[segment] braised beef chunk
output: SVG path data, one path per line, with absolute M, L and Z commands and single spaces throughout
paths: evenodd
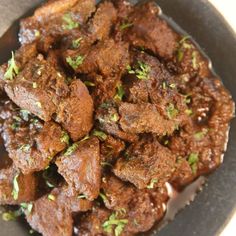
M 169 135 L 172 134 L 178 125 L 179 124 L 172 120 L 168 120 L 161 116 L 157 109 L 155 105 L 146 103 L 147 104 L 140 104 L 122 103 L 120 107 L 119 108 L 119 113 L 121 117 L 119 122 L 123 130 L 126 132 L 137 134 L 142 133 L 155 133 L 161 136 L 165 135 Z
M 106 165 L 106 164 L 114 161 L 118 158 L 120 154 L 125 148 L 125 144 L 122 140 L 118 139 L 115 138 L 109 135 L 108 135 L 104 141 L 101 145 L 101 163 L 102 165 Z
M 95 10 L 95 0 L 59 0 L 48 2 L 41 7 L 36 10 L 33 16 L 25 19 L 21 21 L 20 30 L 19 36 L 21 44 L 27 44 L 39 39 L 43 42 L 48 40 L 48 38 L 51 38 L 51 42 L 48 47 L 49 48 L 61 35 L 69 34 L 70 30 L 74 29 L 79 28 L 81 24 L 85 23 L 90 16 Z
M 92 126 L 93 103 L 86 87 L 83 83 L 76 79 L 67 86 L 65 77 L 59 72 L 40 55 L 38 57 L 30 61 L 16 78 L 5 85 L 5 90 L 9 97 L 20 107 L 29 111 L 40 118 L 45 121 L 49 121 L 53 118 L 63 126 L 69 133 L 73 140 L 77 140 L 88 133 Z
M 21 203 L 23 202 L 27 202 L 32 201 L 36 199 L 37 189 L 37 184 L 38 182 L 34 174 L 30 174 L 24 175 L 17 170 L 14 166 L 11 166 L 0 170 L 0 204 L 16 205 Z
M 98 196 L 100 187 L 101 175 L 100 154 L 100 150 L 99 141 L 96 137 L 92 137 L 87 140 L 82 141 L 74 144 L 67 149 L 65 153 L 60 156 L 57 160 L 56 163 L 58 167 L 58 172 L 63 176 L 70 187 L 74 189 L 75 192 L 80 193 L 85 195 L 88 200 L 94 200 Z
M 169 149 L 161 145 L 155 138 L 149 137 L 144 137 L 139 141 L 134 143 L 128 148 L 126 152 L 122 158 L 118 160 L 113 170 L 115 174 L 123 180 L 128 181 L 134 184 L 137 188 L 141 189 L 146 188 L 154 183 L 154 185 L 161 186 L 169 180 L 174 170 L 176 157 L 175 158 L 175 154 L 171 153 Z
M 128 63 L 129 63 L 128 44 L 124 42 L 116 42 L 112 39 L 108 39 L 98 43 L 90 48 L 82 50 L 78 49 L 77 51 L 72 52 L 70 51 L 65 55 L 67 63 L 78 73 L 92 73 L 96 72 L 106 77 L 111 76 L 117 73 L 124 71 Z M 71 60 L 76 62 L 78 59 L 82 60 L 75 65 L 71 63 Z
M 89 132 L 93 125 L 92 121 L 93 117 L 93 102 L 91 97 L 85 85 L 79 80 L 75 80 L 69 85 L 70 92 L 67 98 L 66 98 L 59 103 L 57 115 L 55 120 L 60 123 L 61 123 L 65 130 L 67 130 L 73 140 L 75 141 L 85 136 Z
M 1 134 L 4 140 L 6 149 L 9 153 L 9 157 L 13 160 L 14 165 L 21 170 L 24 174 L 28 174 L 37 171 L 45 169 L 56 154 L 63 150 L 66 146 L 69 141 L 69 137 L 66 132 L 62 130 L 60 126 L 52 121 L 46 122 L 45 123 L 41 121 L 36 117 L 30 114 L 29 111 L 20 109 L 11 102 L 7 101 L 2 108 L 0 115 L 1 119 L 3 119 L 3 123 L 1 129 Z M 64 139 L 68 137 L 68 140 Z
M 112 26 L 115 22 L 117 17 L 117 13 L 115 8 L 112 3 L 108 1 L 105 1 L 100 4 L 99 5 L 97 10 L 94 16 L 89 24 L 89 26 L 88 30 L 91 38 L 92 36 L 93 40 L 101 40 L 106 38 L 109 36 Z
M 19 205 L 31 227 L 44 236 L 107 236 L 130 236 L 150 231 L 155 224 L 159 225 L 166 212 L 168 202 L 172 195 L 170 190 L 181 192 L 183 188 L 200 176 L 210 173 L 222 163 L 229 131 L 229 124 L 234 115 L 234 103 L 229 93 L 209 67 L 209 60 L 190 37 L 178 34 L 161 14 L 161 10 L 154 1 L 141 1 L 134 5 L 128 0 L 48 0 L 37 9 L 31 17 L 21 20 L 19 36 L 21 47 L 12 54 L 9 61 L 0 66 L 0 141 L 5 147 L 5 152 L 0 159 L 0 204 Z
M 26 216 L 26 218 L 31 227 L 39 232 L 45 236 L 60 235 L 67 236 L 71 236 L 73 231 L 73 222 L 71 213 L 65 206 L 58 203 L 55 198 L 54 195 L 50 194 L 44 196 L 33 203 L 33 207 L 31 213 Z
M 98 120 L 99 124 L 99 128 L 104 131 L 111 135 L 113 135 L 116 137 L 129 142 L 132 142 L 137 139 L 137 136 L 134 134 L 129 133 L 122 131 L 123 130 L 119 127 L 119 123 L 118 122 L 120 118 L 116 104 L 112 102 L 108 102 L 100 105 L 96 112 L 96 116 L 95 119 Z
M 161 57 L 167 59 L 172 58 L 175 52 L 177 47 L 178 37 L 177 33 L 168 25 L 166 21 L 162 20 L 158 15 L 159 13 L 159 9 L 155 2 L 151 0 L 151 2 L 142 3 L 135 6 L 133 11 L 128 18 L 129 23 L 133 25 L 129 29 L 126 34 L 127 39 L 133 46 L 140 47 L 151 50 L 152 52 Z

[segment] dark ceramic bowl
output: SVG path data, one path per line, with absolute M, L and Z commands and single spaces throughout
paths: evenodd
M 228 147 L 225 156 L 224 162 L 220 168 L 209 177 L 208 183 L 204 188 L 202 192 L 198 194 L 193 203 L 188 206 L 177 215 L 174 220 L 161 230 L 157 235 L 162 236 L 215 236 L 219 234 L 230 219 L 236 208 L 236 160 L 235 156 L 236 152 L 236 120 L 234 119 L 231 125 Z M 196 40 L 206 54 L 211 58 L 215 71 L 222 79 L 224 84 L 230 91 L 233 96 L 234 101 L 236 101 L 236 66 L 235 62 L 236 54 L 236 35 L 223 18 L 209 2 L 205 0 L 157 0 L 164 13 L 174 21 Z M 11 24 L 12 26 L 0 39 L 0 63 L 5 62 L 10 56 L 10 52 L 18 46 L 17 42 L 18 20 L 12 25 L 14 20 L 29 12 L 42 1 L 40 0 L 0 0 L 0 34 L 4 33 Z M 24 223 L 14 222 L 4 222 L 0 220 L 0 236 L 21 236 L 29 235 L 29 229 Z

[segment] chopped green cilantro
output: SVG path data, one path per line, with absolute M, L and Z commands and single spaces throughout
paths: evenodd
M 79 55 L 80 56 L 74 57 L 76 58 L 68 57 L 66 58 L 66 62 L 75 70 L 83 63 L 84 57 Z
M 118 214 L 114 213 L 112 214 L 111 214 L 108 220 L 104 222 L 102 226 L 105 232 L 110 233 L 112 233 L 113 227 L 114 225 L 115 227 L 115 236 L 119 236 L 122 232 L 125 226 L 128 222 L 128 220 L 126 219 L 117 219 L 117 215 Z
M 194 138 L 199 141 L 199 140 L 203 139 L 206 134 L 208 133 L 208 129 L 204 128 L 205 129 L 201 129 L 203 130 L 194 134 Z
M 80 199 L 86 199 L 86 196 L 84 194 L 80 194 L 77 198 Z
M 21 109 L 20 111 L 21 117 L 24 119 L 22 120 L 29 121 L 29 117 L 30 113 L 28 110 Z
M 65 156 L 69 156 L 70 155 L 75 151 L 76 151 L 78 147 L 78 143 L 75 143 L 73 144 L 69 147 L 67 149 L 64 154 Z
M 198 65 L 199 66 L 197 62 L 197 55 L 198 55 L 197 51 L 193 51 L 192 54 L 192 65 L 195 70 L 198 69 Z
M 100 192 L 99 195 L 102 199 L 104 202 L 108 200 L 105 194 Z
M 2 214 L 2 219 L 5 221 L 13 221 L 17 219 L 17 217 L 21 216 L 23 212 L 22 212 L 21 208 L 15 211 L 11 211 L 5 212 Z
M 84 84 L 89 87 L 94 87 L 95 85 L 93 82 L 89 81 L 84 81 Z
M 155 185 L 155 183 L 158 183 L 158 179 L 154 178 L 155 179 L 152 179 L 150 183 L 147 187 L 149 189 L 153 189 Z
M 13 80 L 14 77 L 19 73 L 19 69 L 17 65 L 16 64 L 14 57 L 14 53 L 12 51 L 12 57 L 8 62 L 8 67 L 6 73 L 4 75 L 4 79 L 9 80 L 7 79 L 12 80 Z
M 197 162 L 199 161 L 198 154 L 195 153 L 191 153 L 188 158 L 188 162 L 191 167 L 193 173 L 196 174 L 197 168 Z
M 79 23 L 74 21 L 72 18 L 72 17 L 71 13 L 66 13 L 63 17 L 64 24 L 62 25 L 63 29 L 67 30 L 71 30 L 75 28 L 79 27 Z
M 29 215 L 31 212 L 33 208 L 33 203 L 21 203 L 20 205 L 23 210 L 25 211 L 26 215 Z
M 18 173 L 13 179 L 13 186 L 12 195 L 14 200 L 17 200 L 18 199 L 19 191 L 20 191 L 17 179 L 18 179 L 19 175 Z
M 132 67 L 128 65 L 127 68 L 129 74 L 135 74 L 138 79 L 143 80 L 148 80 L 149 78 L 149 76 L 151 69 L 149 65 L 144 63 L 145 62 L 138 61 L 138 67 L 134 69 L 130 68 Z
M 55 201 L 56 198 L 55 197 L 53 194 L 49 194 L 48 197 L 49 200 L 51 201 Z
M 119 117 L 117 113 L 113 113 L 115 114 L 112 114 L 110 119 L 112 120 L 110 121 L 117 122 L 119 119 Z
M 184 36 L 179 42 L 179 47 L 177 51 L 177 59 L 180 63 L 182 61 L 184 54 L 184 49 L 188 49 L 192 48 L 191 44 L 190 44 L 185 41 L 191 37 L 189 36 Z
M 107 166 L 112 167 L 112 165 L 110 163 L 106 162 L 101 162 L 102 167 L 103 166 Z
M 92 132 L 92 136 L 93 135 L 97 137 L 102 141 L 104 141 L 108 138 L 107 137 L 106 133 L 105 133 L 101 131 L 95 130 Z
M 164 90 L 168 87 L 167 86 L 166 82 L 164 82 L 162 83 L 162 87 Z
M 189 117 L 190 116 L 193 114 L 193 111 L 190 109 L 186 109 L 185 111 L 185 115 L 186 113 Z
M 167 115 L 169 119 L 173 119 L 174 118 L 178 115 L 178 111 L 175 107 L 174 104 L 170 103 L 167 108 Z
M 72 41 L 72 46 L 75 50 L 76 49 L 80 47 L 81 40 L 82 42 L 82 37 L 79 38 Z
M 15 121 L 12 125 L 11 123 L 11 129 L 13 130 L 17 130 L 19 128 L 20 124 L 16 122 Z
M 172 83 L 174 84 L 170 84 L 169 87 L 173 89 L 176 88 L 176 84 Z
M 36 82 L 33 82 L 32 86 L 35 90 L 38 86 Z
M 63 130 L 60 138 L 60 141 L 63 143 L 67 143 L 65 144 L 69 145 L 69 142 L 70 138 L 67 132 L 64 131 Z
M 120 30 L 124 30 L 128 28 L 133 26 L 133 23 L 126 22 L 125 24 L 125 22 L 121 24 L 120 29 Z
M 24 152 L 29 152 L 31 148 L 31 145 L 29 144 L 23 144 L 25 145 L 21 145 L 19 149 L 23 151 Z
M 124 88 L 123 88 L 122 84 L 119 84 L 116 89 L 117 89 L 116 95 L 114 97 L 115 100 L 119 100 L 122 101 L 123 97 L 125 94 Z

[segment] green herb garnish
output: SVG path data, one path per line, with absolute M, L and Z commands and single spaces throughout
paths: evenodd
M 105 203 L 106 200 L 107 202 L 108 200 L 105 194 L 100 192 L 99 195 Z
M 188 162 L 191 167 L 193 173 L 196 174 L 197 168 L 197 162 L 199 161 L 198 154 L 195 153 L 191 153 L 188 158 Z
M 117 122 L 119 119 L 119 117 L 117 113 L 115 113 L 111 115 L 110 120 L 114 122 Z
M 86 199 L 86 196 L 84 194 L 80 194 L 77 198 L 80 199 Z
M 192 65 L 195 70 L 198 69 L 197 57 L 197 53 L 198 52 L 194 51 L 192 53 Z
M 95 130 L 92 132 L 92 136 L 93 135 L 97 137 L 102 141 L 105 141 L 107 138 L 107 134 L 101 131 Z
M 2 214 L 2 219 L 5 221 L 13 221 L 17 219 L 17 217 L 21 216 L 23 212 L 22 212 L 21 208 L 15 211 L 11 211 L 5 212 Z
M 20 205 L 23 210 L 25 211 L 26 215 L 29 215 L 31 212 L 33 208 L 33 203 L 21 203 Z
M 101 162 L 102 167 L 103 166 L 106 166 L 113 167 L 110 163 L 106 162 Z
M 75 70 L 83 63 L 84 57 L 82 56 L 78 56 L 74 58 L 70 57 L 68 57 L 66 58 L 66 62 Z
M 67 30 L 71 30 L 75 28 L 79 27 L 79 23 L 74 21 L 72 18 L 72 15 L 69 13 L 66 14 L 62 17 L 64 18 L 62 18 L 65 23 L 65 24 L 62 25 L 63 29 Z
M 189 117 L 190 116 L 193 114 L 193 111 L 190 109 L 186 109 L 185 111 L 185 115 L 186 113 Z
M 69 145 L 69 142 L 70 138 L 67 132 L 63 131 L 61 135 L 60 141 L 63 143 L 67 143 L 65 144 Z
M 149 78 L 149 76 L 151 69 L 149 65 L 144 63 L 145 62 L 138 61 L 138 68 L 132 69 L 131 66 L 128 65 L 127 68 L 129 74 L 135 74 L 138 79 L 143 80 L 148 80 Z
M 116 95 L 114 97 L 115 100 L 119 100 L 122 101 L 123 97 L 125 94 L 125 92 L 123 86 L 120 84 L 119 84 L 116 89 L 117 89 Z
M 191 36 L 184 36 L 179 42 L 179 47 L 177 53 L 177 59 L 180 63 L 182 61 L 184 54 L 184 49 L 188 49 L 192 48 L 191 44 L 187 43 L 186 40 L 191 38 L 189 37 Z
M 6 73 L 4 75 L 4 79 L 9 80 L 7 79 L 12 80 L 13 80 L 14 77 L 19 73 L 19 69 L 17 65 L 16 64 L 14 57 L 14 53 L 12 51 L 12 57 L 8 62 L 8 67 Z
M 199 140 L 203 139 L 206 134 L 208 133 L 208 129 L 206 129 L 204 128 L 203 130 L 194 134 L 194 138 L 197 140 Z
M 49 200 L 51 201 L 55 201 L 56 198 L 55 197 L 53 194 L 49 194 L 48 197 Z
M 174 118 L 178 115 L 178 111 L 175 107 L 174 104 L 170 103 L 167 108 L 167 115 L 169 119 L 173 119 Z
M 38 87 L 36 82 L 33 82 L 32 87 L 35 89 Z
M 21 117 L 24 119 L 22 120 L 29 121 L 29 117 L 30 113 L 28 110 L 21 109 L 20 111 Z
M 113 226 L 115 226 L 115 236 L 119 236 L 122 232 L 125 226 L 128 222 L 128 220 L 126 219 L 117 219 L 117 215 L 118 214 L 114 213 L 110 215 L 109 220 L 105 221 L 102 226 L 105 232 L 110 233 L 112 233 Z
M 155 179 L 152 179 L 150 183 L 147 187 L 149 189 L 153 189 L 156 182 L 157 183 L 158 183 L 158 179 L 154 178 Z
M 92 82 L 88 81 L 84 81 L 84 84 L 89 87 L 94 87 L 96 85 Z
M 19 149 L 23 151 L 24 152 L 29 152 L 31 148 L 31 145 L 29 144 L 23 144 L 25 145 L 21 145 Z
M 19 175 L 18 173 L 13 179 L 13 186 L 12 195 L 14 200 L 17 200 L 18 199 L 19 191 L 20 190 L 19 187 L 17 179 L 18 179 Z
M 75 151 L 76 151 L 78 147 L 78 143 L 75 143 L 73 144 L 69 147 L 67 149 L 65 153 L 64 154 L 65 156 L 69 156 L 70 155 Z
M 133 26 L 133 23 L 132 23 L 126 22 L 128 23 L 122 23 L 120 26 L 120 30 L 123 30 Z
M 79 38 L 72 41 L 72 47 L 75 49 L 79 48 L 80 44 L 82 40 L 82 37 Z

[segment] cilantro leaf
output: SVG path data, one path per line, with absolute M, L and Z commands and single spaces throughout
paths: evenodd
M 115 96 L 114 97 L 115 100 L 119 100 L 122 101 L 123 97 L 125 94 L 125 92 L 123 86 L 120 84 L 119 84 L 116 89 L 117 89 L 117 92 Z
M 71 30 L 75 28 L 79 27 L 79 23 L 74 21 L 72 18 L 72 17 L 71 13 L 68 13 L 64 15 L 63 18 L 62 18 L 65 24 L 62 25 L 63 29 L 67 30 Z
M 119 236 L 122 232 L 125 226 L 128 222 L 128 220 L 126 219 L 119 219 L 115 218 L 117 217 L 116 213 L 112 213 L 107 221 L 104 222 L 102 226 L 105 232 L 110 233 L 112 233 L 112 226 L 115 226 L 115 236 Z
M 19 69 L 17 65 L 16 64 L 14 57 L 14 53 L 12 51 L 12 57 L 8 62 L 8 66 L 7 70 L 4 75 L 4 79 L 9 80 L 7 79 L 12 80 L 13 80 L 14 77 L 19 73 Z
M 128 23 L 122 23 L 120 27 L 120 30 L 124 30 L 133 26 L 133 23 L 132 23 L 126 22 Z
M 61 135 L 60 141 L 63 143 L 67 143 L 65 144 L 69 145 L 69 142 L 70 138 L 67 132 L 63 131 Z
M 73 144 L 69 147 L 67 149 L 64 154 L 65 156 L 69 156 L 70 155 L 76 150 L 77 150 L 78 146 L 78 143 L 75 143 Z
M 197 162 L 199 161 L 198 154 L 194 153 L 191 153 L 188 158 L 188 162 L 191 168 L 193 173 L 196 174 L 197 168 Z
M 178 115 L 178 111 L 175 107 L 174 104 L 170 103 L 168 106 L 166 112 L 167 110 L 167 115 L 169 119 L 173 119 L 174 118 Z
M 19 189 L 20 191 L 19 187 L 17 179 L 18 179 L 19 175 L 18 173 L 17 176 L 16 174 L 13 180 L 13 186 L 12 195 L 14 200 L 17 200 L 19 195 Z
M 81 42 L 83 38 L 81 37 L 72 41 L 72 47 L 75 49 L 79 48 Z
M 105 141 L 107 138 L 107 134 L 101 131 L 95 130 L 92 132 L 92 136 L 93 135 L 97 137 L 102 141 Z
M 155 185 L 155 183 L 158 183 L 158 179 L 154 178 L 155 179 L 152 179 L 150 183 L 147 187 L 149 189 L 153 189 Z
M 84 57 L 79 55 L 80 56 L 74 57 L 76 58 L 68 57 L 66 58 L 66 62 L 75 70 L 83 63 Z
M 149 76 L 151 69 L 149 65 L 143 62 L 139 61 L 138 62 L 138 66 L 137 64 L 136 68 L 132 69 L 130 65 L 127 66 L 128 73 L 131 74 L 135 74 L 138 79 L 143 80 L 148 80 L 149 78 Z

